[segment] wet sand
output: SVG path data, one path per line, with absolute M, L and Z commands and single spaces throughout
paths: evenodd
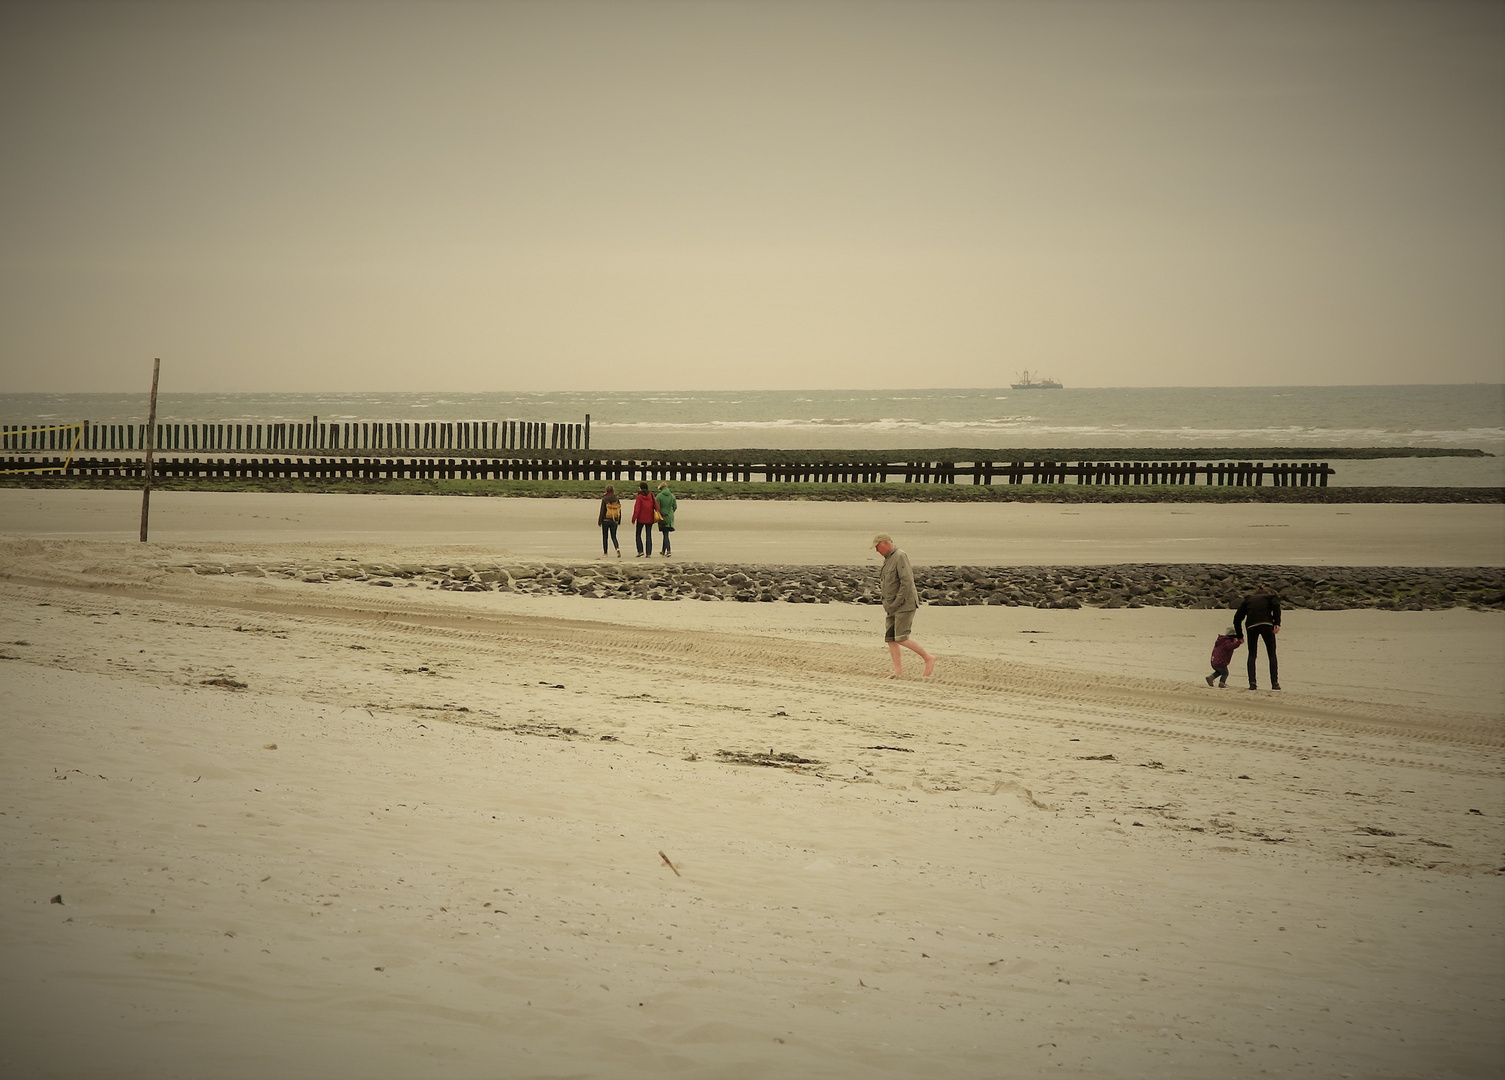
M 891 532 L 916 562 L 951 565 L 1091 565 L 1122 562 L 1192 562 L 1318 565 L 1498 566 L 1505 561 L 1505 505 L 1064 505 L 681 501 L 674 544 L 678 557 L 703 561 L 790 564 L 857 563 L 869 557 L 874 532 Z M 412 496 L 164 492 L 152 494 L 150 537 L 154 542 L 203 544 L 341 542 L 354 551 L 380 550 L 384 545 L 468 546 L 504 556 L 552 559 L 584 558 L 600 552 L 595 500 L 458 498 Z M 0 537 L 136 540 L 140 524 L 140 494 L 131 492 L 0 489 Z M 633 526 L 624 522 L 618 536 L 631 549 Z

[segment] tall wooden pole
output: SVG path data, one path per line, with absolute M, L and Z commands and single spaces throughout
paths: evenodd
M 145 441 L 146 454 L 145 459 L 143 497 L 140 526 L 140 542 L 147 542 L 148 532 L 149 505 L 153 473 L 153 454 L 155 439 L 155 418 L 160 358 L 155 358 L 154 364 Z

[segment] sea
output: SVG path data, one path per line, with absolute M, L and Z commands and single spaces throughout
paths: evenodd
M 1505 383 L 1447 385 L 1205 388 L 922 389 L 912 390 L 553 392 L 549 393 L 160 393 L 158 422 L 255 423 L 294 421 L 491 421 L 509 419 L 551 423 L 581 423 L 589 415 L 592 449 L 833 449 L 902 450 L 950 447 L 1001 449 L 1129 447 L 1193 450 L 1202 447 L 1248 447 L 1253 458 L 1269 447 L 1429 447 L 1479 449 L 1491 457 L 1334 460 L 1334 484 L 1505 486 Z M 0 423 L 140 423 L 147 417 L 147 393 L 134 394 L 0 394 Z

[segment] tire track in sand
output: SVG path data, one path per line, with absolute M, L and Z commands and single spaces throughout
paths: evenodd
M 455 662 L 535 660 L 661 676 L 668 670 L 683 684 L 772 689 L 799 699 L 819 694 L 894 711 L 912 704 L 917 678 L 894 682 L 880 678 L 887 660 L 873 649 L 844 644 L 732 633 L 627 627 L 599 621 L 487 613 L 458 613 L 452 605 L 428 603 L 425 597 L 340 595 L 334 604 L 281 585 L 252 596 L 209 579 L 174 576 L 162 584 L 88 583 L 86 593 L 258 615 L 294 623 L 302 633 L 333 646 L 384 644 L 392 648 L 443 653 Z M 1425 756 L 1426 748 L 1483 750 L 1488 761 L 1460 770 L 1484 777 L 1505 775 L 1499 755 L 1505 741 L 1493 717 L 1302 695 L 1282 698 L 1261 694 L 1249 704 L 1177 682 L 1139 677 L 1109 678 L 1031 664 L 957 657 L 946 659 L 934 679 L 925 683 L 927 704 L 987 720 L 1065 725 L 1103 733 L 1120 733 L 1374 763 L 1436 768 Z M 1372 745 L 1341 748 L 1310 743 L 1312 737 L 1349 737 Z M 75 579 L 44 583 L 79 589 Z

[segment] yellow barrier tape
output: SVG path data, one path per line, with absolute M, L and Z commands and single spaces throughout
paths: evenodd
M 75 432 L 73 440 L 68 450 L 68 455 L 63 465 L 59 467 L 46 467 L 26 469 L 12 469 L 0 470 L 0 474 L 66 472 L 71 465 L 71 461 L 77 450 L 82 437 L 84 427 L 82 423 L 50 427 L 32 428 L 21 429 L 7 434 L 21 434 L 25 432 L 59 430 L 71 430 Z

